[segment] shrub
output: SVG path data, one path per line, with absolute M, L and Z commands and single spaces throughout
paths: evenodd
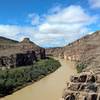
M 82 62 L 83 63 L 78 63 L 76 67 L 78 73 L 80 73 L 84 70 L 83 69 L 87 67 L 87 64 L 86 64 Z
M 9 94 L 13 92 L 15 91 L 13 90 L 17 90 L 19 87 L 23 87 L 23 85 L 25 85 L 30 82 L 39 80 L 40 79 L 52 72 L 56 70 L 56 69 L 60 67 L 60 63 L 56 60 L 49 58 L 50 59 L 41 60 L 37 62 L 33 65 L 24 67 L 16 68 L 8 70 L 0 71 L 0 96 L 4 96 Z

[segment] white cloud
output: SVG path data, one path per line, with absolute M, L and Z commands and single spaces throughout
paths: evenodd
M 0 36 L 3 36 L 16 39 L 20 39 L 21 37 L 22 36 L 26 36 L 24 35 L 29 36 L 30 36 L 34 34 L 35 33 L 36 33 L 33 27 L 20 26 L 14 25 L 0 25 Z
M 85 35 L 91 31 L 88 27 L 90 25 L 96 22 L 97 18 L 97 16 L 92 16 L 87 13 L 81 6 L 75 5 L 74 5 L 67 7 L 63 8 L 59 7 L 53 8 L 54 9 L 50 10 L 50 13 L 46 14 L 45 13 L 45 17 L 40 17 L 39 15 L 33 14 L 29 14 L 28 16 L 31 20 L 31 25 L 32 23 L 33 27 L 24 26 L 8 25 L 0 25 L 0 35 L 1 35 L 12 38 L 21 39 L 23 37 L 30 37 L 33 41 L 42 46 L 63 46 L 67 43 L 71 42 L 79 38 L 84 35 Z M 41 20 L 45 20 L 42 22 L 41 24 Z M 33 26 L 36 25 L 35 27 Z
M 46 16 L 45 19 L 46 19 L 44 23 L 42 23 L 39 27 L 39 32 L 46 35 L 50 38 L 51 37 L 47 35 L 50 34 L 52 34 L 52 38 L 56 40 L 57 40 L 58 37 L 56 37 L 58 36 L 54 37 L 54 34 L 60 34 L 59 38 L 60 37 L 64 39 L 66 43 L 70 42 L 76 39 L 81 37 L 82 36 L 86 35 L 90 30 L 88 27 L 90 25 L 96 22 L 97 18 L 97 16 L 92 16 L 87 13 L 82 7 L 78 6 L 70 6 L 65 8 L 60 8 L 55 14 L 55 12 Z M 60 42 L 62 43 L 58 45 L 62 45 L 65 43 Z M 54 43 L 58 42 L 60 41 L 57 41 Z M 49 43 L 52 43 L 52 39 L 51 42 Z M 46 39 L 45 43 L 47 41 Z
M 89 2 L 92 8 L 100 8 L 100 0 L 89 0 Z
M 92 19 L 90 18 L 92 17 L 87 14 L 86 13 L 84 9 L 82 7 L 78 6 L 69 6 L 69 7 L 61 9 L 60 11 L 59 9 L 59 12 L 55 14 L 49 15 L 47 17 L 47 21 L 51 23 L 67 24 L 74 24 L 79 23 L 86 24 L 88 21 L 88 23 L 91 22 Z

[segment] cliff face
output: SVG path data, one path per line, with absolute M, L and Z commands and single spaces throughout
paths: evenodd
M 45 49 L 38 46 L 32 42 L 27 38 L 26 37 L 23 41 L 14 43 L 9 43 L 9 44 L 5 42 L 4 38 L 3 37 L 3 42 L 4 43 L 0 44 L 0 68 L 3 69 L 8 68 L 12 68 L 17 66 L 21 66 L 30 65 L 34 63 L 34 61 L 37 61 L 39 59 L 44 59 L 45 57 Z M 6 41 L 9 41 L 9 39 L 6 39 Z M 10 41 L 12 41 L 11 39 Z
M 99 74 L 97 74 L 90 72 L 82 72 L 82 73 L 75 76 L 75 75 L 71 77 L 70 82 L 67 83 L 67 87 L 64 91 L 63 96 L 64 100 L 100 100 L 100 73 Z M 100 72 L 100 68 L 99 70 L 98 68 L 99 72 Z
M 86 62 L 84 63 L 88 64 L 88 68 L 93 67 L 99 66 L 100 65 L 99 60 L 100 62 L 100 31 L 98 31 L 90 35 L 88 35 L 72 43 L 69 43 L 71 44 L 64 46 L 66 47 L 58 48 L 54 48 L 46 49 L 46 54 L 54 56 L 63 58 L 67 60 L 71 60 L 75 61 Z
M 82 73 L 72 76 L 71 77 L 70 82 L 67 83 L 67 86 L 65 90 L 64 89 L 63 98 L 65 100 L 100 100 L 100 31 L 98 31 L 90 35 L 88 35 L 68 45 L 62 48 L 55 48 L 49 49 L 49 52 L 47 51 L 49 54 L 53 54 L 53 56 L 59 57 L 63 58 L 67 60 L 76 61 L 76 62 L 86 64 L 87 66 L 83 71 Z
M 67 83 L 67 86 L 65 90 L 64 89 L 63 98 L 65 100 L 100 100 L 100 31 L 96 32 L 91 35 L 81 38 L 80 40 L 76 41 L 68 46 L 64 47 L 66 48 L 66 52 L 64 52 L 64 55 L 65 59 L 71 60 L 78 61 L 81 63 L 83 63 L 87 64 L 87 68 L 84 69 L 82 73 L 72 76 L 71 77 L 70 82 Z
M 46 51 L 46 55 L 50 56 L 63 58 L 64 54 L 64 48 L 62 47 L 58 47 L 56 48 L 47 48 Z
M 87 68 L 96 67 L 98 67 L 100 65 L 99 60 L 100 62 L 100 31 L 98 31 L 96 32 L 91 35 L 86 36 L 76 41 L 68 46 L 65 47 L 66 51 L 64 53 L 64 58 L 66 59 L 78 61 L 86 63 L 88 66 Z

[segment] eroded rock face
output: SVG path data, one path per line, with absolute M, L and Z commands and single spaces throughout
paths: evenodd
M 82 72 L 82 73 L 75 76 L 76 75 L 72 76 L 71 75 L 70 82 L 67 83 L 67 87 L 64 91 L 63 96 L 64 100 L 100 100 L 100 82 L 98 81 L 99 79 L 99 75 L 94 73 L 88 72 Z
M 31 65 L 36 61 L 39 59 L 45 59 L 46 57 L 45 53 L 45 49 L 38 46 L 29 40 L 29 38 L 25 38 L 24 40 L 18 43 L 11 45 L 7 45 L 9 44 L 0 47 L 0 69 L 11 68 L 13 68 L 17 66 L 22 66 Z M 5 46 L 5 50 L 4 48 Z
M 72 95 L 72 93 L 75 97 L 75 100 L 100 100 L 100 31 L 98 31 L 91 35 L 88 35 L 70 44 L 65 47 L 64 56 L 65 59 L 78 62 L 88 66 L 82 71 L 83 72 L 77 75 L 71 76 L 70 80 L 71 81 L 67 83 L 67 87 L 64 92 L 63 95 L 64 100 L 73 100 L 71 99 L 70 99 Z M 66 98 L 69 97 L 70 97 L 70 98 Z

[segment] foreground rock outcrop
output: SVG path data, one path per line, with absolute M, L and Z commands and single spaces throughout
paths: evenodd
M 17 66 L 22 66 L 31 65 L 36 61 L 39 59 L 45 59 L 45 49 L 38 46 L 29 40 L 29 38 L 25 38 L 24 40 L 20 42 L 16 42 L 12 43 L 11 42 L 14 42 L 10 40 L 10 42 L 8 45 L 7 41 L 6 39 L 6 43 L 5 41 L 4 43 L 5 39 L 4 37 L 2 40 L 2 43 L 0 43 L 0 69 L 11 68 L 13 68 Z
M 75 76 L 71 76 L 70 80 L 71 81 L 67 83 L 67 87 L 64 91 L 64 92 L 63 96 L 64 100 L 100 100 L 100 73 L 98 74 L 94 72 L 90 71 L 91 72 L 82 72 L 82 73 Z M 100 72 L 100 69 L 98 69 L 99 70 Z

